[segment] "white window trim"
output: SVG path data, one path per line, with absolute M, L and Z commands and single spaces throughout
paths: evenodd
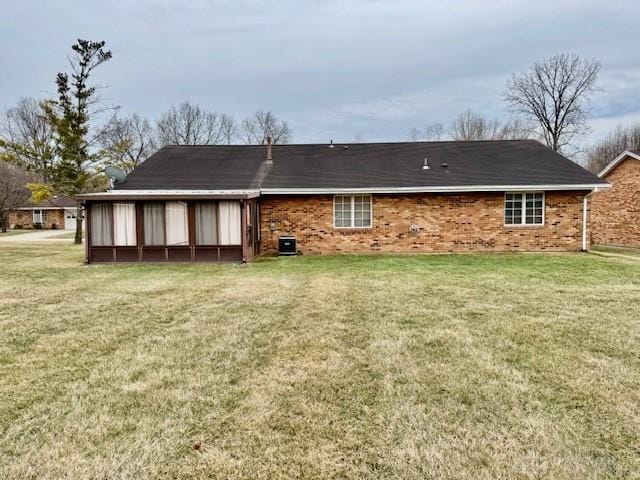
M 373 204 L 372 195 L 357 193 L 350 194 L 349 192 L 344 194 L 338 194 L 333 196 L 333 205 L 332 220 L 333 228 L 337 229 L 348 230 L 357 230 L 372 229 L 373 225 Z M 335 222 L 336 216 L 336 199 L 338 196 L 343 197 L 350 197 L 351 205 L 351 217 L 350 222 L 351 226 L 336 226 Z M 355 198 L 356 196 L 369 198 L 370 209 L 369 226 L 355 226 Z
M 45 214 L 43 210 L 41 209 L 34 209 L 32 213 L 32 223 L 35 224 L 44 224 L 46 221 Z M 38 220 L 36 220 L 36 211 L 38 214 Z
M 544 191 L 508 191 L 504 193 L 503 202 L 503 219 L 504 227 L 522 228 L 523 227 L 542 227 L 545 225 L 546 217 L 546 195 Z M 542 219 L 541 223 L 526 223 L 526 194 L 542 194 Z M 521 223 L 514 223 L 510 224 L 506 223 L 506 202 L 507 204 L 506 195 L 520 195 L 522 199 L 521 219 Z

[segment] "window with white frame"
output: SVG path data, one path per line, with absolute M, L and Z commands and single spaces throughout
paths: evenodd
M 33 210 L 33 224 L 44 224 L 46 221 L 46 212 L 47 211 L 38 209 L 39 210 Z
M 372 203 L 370 195 L 334 195 L 334 228 L 370 228 L 372 224 Z
M 545 201 L 544 192 L 515 192 L 505 194 L 505 225 L 511 225 L 515 226 L 522 225 L 544 225 L 544 215 Z

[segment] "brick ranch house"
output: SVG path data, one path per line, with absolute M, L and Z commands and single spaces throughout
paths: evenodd
M 168 262 L 247 261 L 260 253 L 276 253 L 282 238 L 295 237 L 299 254 L 387 252 L 391 253 L 509 251 L 576 251 L 588 249 L 588 197 L 595 189 L 607 187 L 607 183 L 566 158 L 535 141 L 430 142 L 401 143 L 273 145 L 242 146 L 169 146 L 162 148 L 108 192 L 80 195 L 87 209 L 87 262 Z
M 46 229 L 54 229 L 75 230 L 78 201 L 71 198 L 61 196 L 57 196 L 36 204 L 30 202 L 8 211 L 8 224 L 10 229 L 22 228 L 27 229 L 39 228 Z
M 611 184 L 611 188 L 594 194 L 592 202 L 592 243 L 597 244 L 640 248 L 640 151 L 625 151 L 611 162 L 599 173 L 599 177 Z

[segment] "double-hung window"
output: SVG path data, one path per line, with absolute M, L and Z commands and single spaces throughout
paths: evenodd
M 372 204 L 370 195 L 336 195 L 334 198 L 334 211 L 333 216 L 335 228 L 371 228 L 372 224 Z
M 544 192 L 515 192 L 505 194 L 505 225 L 515 226 L 532 225 L 544 225 L 544 217 L 545 201 Z

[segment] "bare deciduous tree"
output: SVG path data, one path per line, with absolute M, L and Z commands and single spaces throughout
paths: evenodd
M 220 116 L 220 133 L 221 131 L 220 139 L 220 143 L 227 144 L 227 145 L 232 144 L 237 140 L 239 134 L 235 119 L 230 115 L 223 112 Z
M 36 182 L 40 179 L 34 173 L 29 172 L 15 164 L 0 160 L 0 227 L 2 232 L 6 232 L 8 221 L 8 211 L 17 207 L 24 205 L 30 198 L 30 192 L 25 185 L 31 182 Z
M 596 174 L 600 171 L 610 162 L 625 150 L 640 150 L 640 123 L 636 123 L 625 127 L 619 126 L 603 139 L 587 149 L 586 154 L 586 168 Z
M 160 145 L 199 145 L 216 144 L 220 143 L 224 136 L 222 132 L 221 123 L 221 115 L 215 112 L 207 111 L 196 105 L 191 104 L 188 102 L 184 102 L 177 106 L 173 106 L 168 110 L 161 114 L 160 118 L 157 123 L 158 138 Z
M 435 122 L 426 127 L 425 129 L 421 130 L 415 127 L 411 128 L 406 138 L 410 141 L 438 141 L 443 139 L 445 135 L 444 128 L 444 124 L 437 122 Z
M 4 110 L 0 115 L 0 158 L 5 160 L 14 162 L 28 170 L 38 172 L 45 175 L 50 171 L 55 155 L 54 130 L 46 118 L 40 103 L 32 98 L 21 98 L 14 107 Z
M 523 119 L 514 118 L 504 122 L 496 118 L 492 119 L 487 119 L 469 109 L 459 115 L 454 121 L 451 127 L 451 136 L 454 140 L 467 141 L 496 140 L 516 140 L 529 138 L 531 130 Z
M 558 54 L 550 58 L 534 64 L 529 71 L 514 75 L 508 82 L 504 98 L 513 111 L 526 117 L 537 123 L 540 133 L 547 145 L 556 151 L 560 151 L 580 135 L 586 134 L 589 130 L 586 123 L 588 115 L 588 102 L 592 94 L 598 91 L 596 84 L 601 64 L 596 60 L 586 60 L 575 54 Z
M 526 120 L 519 118 L 513 118 L 501 124 L 497 139 L 506 140 L 522 140 L 529 139 L 536 136 L 533 128 Z
M 131 171 L 148 158 L 155 151 L 155 144 L 154 131 L 147 119 L 135 114 L 129 117 L 121 118 L 114 116 L 104 129 L 99 137 L 99 141 L 103 155 L 107 162 L 127 172 Z
M 280 120 L 270 111 L 266 111 L 259 110 L 253 116 L 246 118 L 242 121 L 241 136 L 241 140 L 247 144 L 262 144 L 269 135 L 272 139 L 273 143 L 285 144 L 290 142 L 291 138 L 291 130 L 286 121 Z
M 466 111 L 458 115 L 452 124 L 451 129 L 451 135 L 454 140 L 465 141 L 487 140 L 496 139 L 500 130 L 500 121 L 496 119 L 486 119 L 478 114 L 470 110 Z

